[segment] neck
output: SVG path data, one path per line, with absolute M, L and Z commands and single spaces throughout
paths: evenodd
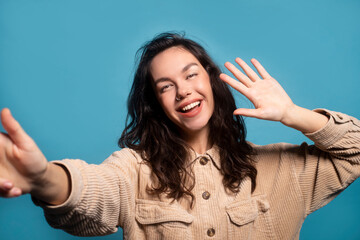
M 210 149 L 212 145 L 209 140 L 209 130 L 208 128 L 197 131 L 189 133 L 189 132 L 183 135 L 184 140 L 185 140 L 190 147 L 196 152 L 200 154 L 204 154 L 206 151 Z

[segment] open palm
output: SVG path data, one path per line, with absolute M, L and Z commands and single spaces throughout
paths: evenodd
M 234 114 L 257 118 L 266 120 L 279 121 L 283 121 L 294 106 L 295 106 L 290 98 L 285 91 L 277 81 L 269 75 L 263 67 L 257 60 L 253 59 L 251 61 L 259 73 L 262 78 L 259 77 L 244 61 L 239 58 L 236 58 L 236 62 L 243 70 L 245 74 L 239 69 L 229 62 L 225 62 L 225 67 L 239 80 L 237 80 L 223 73 L 220 76 L 221 79 L 250 100 L 256 109 L 237 108 L 234 112 Z
M 12 116 L 9 109 L 3 109 L 1 112 L 1 119 L 3 126 L 7 133 L 0 133 L 0 196 L 5 197 L 15 197 L 25 193 L 29 193 L 32 189 L 32 183 L 41 181 L 41 178 L 44 174 L 47 168 L 47 160 L 35 143 L 25 132 L 20 125 Z

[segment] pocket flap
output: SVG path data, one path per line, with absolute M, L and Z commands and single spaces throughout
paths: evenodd
M 185 210 L 181 208 L 181 206 L 175 203 L 172 204 L 168 203 L 149 200 L 138 199 L 136 202 L 136 219 L 139 223 L 144 224 L 155 224 L 159 223 L 172 221 L 179 222 L 190 223 L 193 221 L 194 217 Z
M 255 202 L 252 198 L 248 200 L 238 201 L 234 202 L 227 206 L 226 207 L 226 211 L 230 218 L 232 222 L 239 226 L 244 225 L 255 220 L 257 218 L 258 214 L 258 210 Z
M 268 211 L 270 207 L 269 203 L 266 197 L 266 195 L 256 195 L 258 196 L 254 196 L 250 199 L 242 200 L 237 200 L 226 206 L 226 211 L 230 218 L 232 222 L 240 226 L 246 224 L 255 220 L 259 214 L 260 214 L 264 213 Z

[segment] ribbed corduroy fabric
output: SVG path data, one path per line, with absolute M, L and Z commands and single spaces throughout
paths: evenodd
M 219 170 L 220 164 L 218 149 L 215 145 L 203 155 L 195 154 L 191 156 L 196 184 L 193 190 L 196 199 L 194 208 L 190 210 L 188 198 L 177 201 L 167 198 L 165 194 L 159 196 L 149 195 L 145 189 L 154 182 L 150 169 L 136 152 L 130 149 L 123 149 L 114 153 L 100 165 L 92 165 L 80 160 L 69 160 L 55 161 L 67 169 L 71 177 L 71 194 L 66 202 L 58 206 L 48 206 L 35 200 L 35 203 L 44 208 L 46 218 L 51 226 L 63 229 L 71 234 L 83 236 L 103 235 L 116 232 L 119 226 L 123 228 L 124 239 L 175 239 L 298 239 L 301 227 L 305 218 L 314 211 L 327 204 L 360 175 L 360 121 L 345 114 L 322 109 L 317 111 L 330 115 L 329 123 L 317 132 L 306 135 L 316 143 L 312 145 L 305 144 L 297 145 L 282 143 L 263 146 L 253 145 L 256 152 L 257 183 L 255 191 L 251 194 L 251 182 L 248 178 L 242 182 L 239 194 L 234 194 L 225 190 L 222 183 L 222 176 Z

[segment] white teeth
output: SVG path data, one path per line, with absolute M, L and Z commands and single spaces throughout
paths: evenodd
M 191 109 L 195 107 L 200 104 L 200 101 L 195 101 L 197 102 L 194 102 L 182 108 L 182 111 L 186 111 Z

